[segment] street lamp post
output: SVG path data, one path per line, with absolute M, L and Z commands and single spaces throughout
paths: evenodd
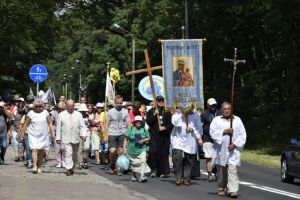
M 136 70 L 135 69 L 135 35 L 127 30 L 123 28 L 117 24 L 115 23 L 113 26 L 131 35 L 132 43 L 132 71 Z M 131 94 L 131 101 L 134 102 L 135 85 L 135 76 L 133 73 L 132 77 Z

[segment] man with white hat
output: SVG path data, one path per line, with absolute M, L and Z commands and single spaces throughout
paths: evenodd
M 213 141 L 210 135 L 210 125 L 213 119 L 218 116 L 222 115 L 222 114 L 217 108 L 217 101 L 213 98 L 209 98 L 207 102 L 207 110 L 203 113 L 201 115 L 201 119 L 203 126 L 203 146 L 204 156 L 206 159 L 206 166 L 208 174 L 208 180 L 209 182 L 213 181 L 212 164 L 212 159 L 214 152 Z

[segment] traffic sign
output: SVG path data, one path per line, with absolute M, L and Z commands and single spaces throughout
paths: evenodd
M 37 65 L 32 66 L 29 72 L 29 75 L 31 79 L 32 80 L 37 83 L 40 83 L 45 81 L 48 75 L 47 70 L 44 66 L 40 64 L 35 64 Z

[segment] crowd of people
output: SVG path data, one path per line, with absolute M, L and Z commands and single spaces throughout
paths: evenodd
M 25 161 L 27 169 L 32 169 L 33 173 L 38 174 L 42 173 L 42 163 L 47 161 L 51 143 L 54 147 L 56 159 L 58 168 L 65 168 L 67 176 L 72 176 L 75 168 L 80 170 L 89 168 L 88 163 L 93 162 L 98 165 L 106 165 L 108 173 L 122 175 L 131 171 L 132 175 L 131 181 L 146 182 L 148 177 L 168 177 L 173 169 L 175 177 L 174 183 L 178 186 L 183 185 L 189 186 L 194 177 L 199 176 L 200 170 L 199 162 L 201 149 L 203 150 L 208 176 L 208 181 L 218 180 L 218 196 L 237 197 L 239 188 L 239 179 L 236 167 L 240 165 L 241 152 L 246 141 L 246 132 L 240 117 L 231 115 L 231 104 L 225 101 L 221 106 L 221 110 L 217 110 L 217 101 L 213 98 L 208 99 L 206 112 L 198 113 L 193 107 L 188 113 L 184 113 L 177 109 L 167 112 L 164 107 L 164 97 L 157 96 L 155 106 L 147 106 L 138 102 L 127 102 L 123 100 L 122 96 L 116 95 L 114 102 L 89 104 L 86 97 L 81 97 L 78 103 L 71 100 L 66 100 L 64 96 L 60 96 L 59 101 L 54 107 L 31 95 L 24 99 L 15 94 L 12 103 L 5 102 L 0 99 L 0 164 L 4 164 L 6 151 L 8 144 L 12 144 L 15 152 L 15 162 Z M 118 165 L 118 159 L 125 156 L 129 162 L 129 170 L 125 169 Z M 232 117 L 232 126 L 229 125 Z

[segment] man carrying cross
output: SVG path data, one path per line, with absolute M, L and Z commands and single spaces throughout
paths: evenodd
M 164 177 L 170 173 L 168 155 L 169 157 L 170 139 L 170 133 L 172 130 L 173 126 L 171 122 L 171 116 L 172 116 L 170 112 L 165 112 L 164 107 L 164 98 L 161 96 L 156 96 L 153 78 L 152 75 L 152 71 L 163 68 L 161 66 L 153 67 L 150 66 L 150 63 L 147 50 L 144 51 L 147 67 L 146 69 L 142 69 L 129 72 L 126 73 L 126 75 L 130 75 L 135 74 L 146 72 L 148 73 L 150 82 L 151 90 L 154 102 L 154 107 L 149 110 L 146 116 L 146 123 L 149 125 L 150 135 L 149 154 L 148 163 L 152 171 L 151 176 L 155 177 L 160 174 L 160 177 Z

